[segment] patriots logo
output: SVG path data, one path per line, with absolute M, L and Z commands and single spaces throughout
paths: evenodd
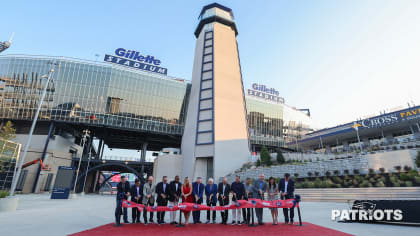
M 264 202 L 262 204 L 265 206 L 270 206 L 272 204 Z
M 373 212 L 376 208 L 376 204 L 369 202 L 359 202 L 355 204 L 354 203 L 353 208 L 361 210 L 366 210 L 371 217 L 373 213 Z
M 172 211 L 173 207 L 174 206 L 168 206 L 170 210 L 171 209 Z
M 278 207 L 282 206 L 282 203 L 280 202 L 276 202 L 276 204 Z
M 293 206 L 294 208 L 296 206 L 297 202 L 294 200 L 292 200 Z
M 181 209 L 185 209 L 186 207 L 186 205 L 179 205 L 180 210 Z
M 255 205 L 258 203 L 254 200 L 251 200 L 251 202 L 254 206 Z
M 235 205 L 238 207 L 240 207 L 242 205 L 238 202 L 237 201 Z
M 195 204 L 194 203 L 193 208 L 198 209 L 199 207 L 199 206 Z
M 157 206 L 153 206 L 152 209 L 155 210 L 157 209 Z

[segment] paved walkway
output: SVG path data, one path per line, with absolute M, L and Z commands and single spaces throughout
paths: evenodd
M 109 223 L 114 221 L 115 196 L 87 195 L 67 200 L 51 200 L 47 194 L 37 195 L 19 195 L 20 201 L 17 212 L 7 213 L 0 213 L 0 227 L 2 235 L 21 235 L 26 236 L 31 235 L 65 235 L 78 232 Z M 301 203 L 302 216 L 304 221 L 352 234 L 357 235 L 420 235 L 419 227 L 376 224 L 344 223 L 338 223 L 331 220 L 331 209 L 347 209 L 348 205 L 344 203 L 312 202 Z M 265 222 L 271 222 L 271 215 L 269 210 L 264 209 L 264 216 Z M 279 221 L 283 220 L 282 212 L 280 210 L 279 215 Z M 201 218 L 203 222 L 206 214 L 202 212 Z M 169 214 L 166 214 L 166 222 L 169 222 Z M 131 222 L 131 210 L 129 210 L 129 219 Z M 220 214 L 217 214 L 218 222 L 220 222 Z M 229 221 L 232 218 L 229 212 Z

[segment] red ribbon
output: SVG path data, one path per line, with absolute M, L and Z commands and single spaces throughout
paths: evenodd
M 149 212 L 177 211 L 179 210 L 186 211 L 191 211 L 212 210 L 216 211 L 237 209 L 246 208 L 286 208 L 299 207 L 299 203 L 294 199 L 282 200 L 277 200 L 269 201 L 258 199 L 249 199 L 248 201 L 244 200 L 239 200 L 230 205 L 220 206 L 208 206 L 199 204 L 191 203 L 181 203 L 175 206 L 147 206 L 146 210 Z M 132 202 L 127 200 L 123 200 L 122 206 L 125 208 L 136 208 L 140 211 L 144 211 L 145 205 Z

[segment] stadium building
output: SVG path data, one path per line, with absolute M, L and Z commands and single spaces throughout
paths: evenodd
M 319 150 L 327 152 L 339 152 L 358 151 L 365 152 L 377 149 L 381 146 L 388 146 L 402 141 L 407 142 L 418 140 L 420 139 L 420 106 L 411 106 L 404 109 L 400 108 L 389 112 L 384 112 L 379 115 L 369 117 L 333 127 L 319 130 L 313 132 L 309 132 L 296 142 L 289 142 L 288 146 L 294 149 L 304 150 L 308 151 Z
M 79 186 L 87 175 L 86 185 L 78 187 L 87 191 L 95 191 L 101 186 L 96 184 L 103 171 L 130 172 L 140 176 L 153 173 L 153 163 L 146 162 L 146 151 L 159 151 L 165 148 L 181 148 L 181 141 L 187 127 L 199 127 L 193 125 L 187 126 L 187 113 L 189 105 L 194 83 L 189 80 L 168 76 L 168 70 L 162 67 L 163 62 L 150 55 L 143 55 L 137 50 L 117 48 L 113 55 L 104 54 L 104 62 L 95 62 L 72 58 L 44 56 L 14 55 L 0 55 L 0 116 L 3 126 L 8 119 L 13 122 L 16 128 L 16 141 L 24 145 L 45 84 L 43 77 L 54 66 L 52 80 L 48 85 L 29 152 L 25 160 L 28 164 L 20 176 L 17 189 L 26 192 L 49 191 L 59 166 L 79 166 L 79 160 L 81 168 L 77 181 Z M 252 152 L 258 152 L 263 145 L 274 151 L 279 148 L 288 149 L 287 143 L 294 142 L 312 129 L 311 118 L 308 109 L 300 110 L 287 105 L 276 89 L 255 82 L 246 89 L 241 79 L 239 54 L 226 55 L 222 49 L 221 54 L 215 54 L 214 60 L 207 55 L 202 60 L 208 60 L 214 65 L 215 89 L 224 87 L 216 84 L 229 74 L 229 68 L 219 75 L 218 66 L 224 64 L 222 59 L 237 58 L 236 90 L 244 110 L 243 116 L 244 130 L 246 146 L 241 162 L 248 161 Z M 220 32 L 233 29 L 232 42 L 225 42 L 225 37 L 216 38 L 226 33 L 215 34 L 215 46 L 206 46 L 203 53 L 217 53 L 219 49 L 217 45 L 236 45 L 236 28 L 231 10 L 218 4 L 211 4 L 203 8 L 196 34 L 197 38 L 200 32 L 207 32 L 215 21 L 220 25 Z M 107 157 L 103 152 L 105 144 L 109 148 L 139 150 L 139 157 L 130 158 Z M 206 100 L 214 99 L 216 106 L 223 107 L 225 98 L 219 100 L 217 92 Z M 206 33 L 205 44 L 213 40 L 213 36 Z M 211 85 L 212 78 L 203 78 L 202 83 Z M 216 116 L 216 125 L 225 123 Z M 211 87 L 201 88 L 201 92 L 210 91 Z M 93 145 L 93 140 L 98 140 L 98 145 Z M 39 165 L 40 159 L 47 167 Z M 206 176 L 213 176 L 212 169 Z M 236 103 L 228 105 L 234 109 Z M 226 170 L 219 174 L 227 174 Z M 239 166 L 243 163 L 234 163 Z

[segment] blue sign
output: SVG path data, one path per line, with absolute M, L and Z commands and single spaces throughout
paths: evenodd
M 54 185 L 51 196 L 51 199 L 68 199 L 70 192 L 74 175 L 74 167 L 61 166 L 60 165 L 56 176 Z
M 252 89 L 248 89 L 248 95 L 262 98 L 266 100 L 268 100 L 279 103 L 284 103 L 284 98 L 280 97 L 279 96 L 279 92 L 273 88 L 268 88 L 264 85 L 260 85 L 260 84 L 255 83 L 253 84 L 252 85 Z
M 157 59 L 153 56 L 148 55 L 146 56 L 142 55 L 140 52 L 132 50 L 127 50 L 123 48 L 117 48 L 115 51 L 115 55 L 111 55 L 105 54 L 104 61 L 112 63 L 126 66 L 147 71 L 162 74 L 167 75 L 167 69 L 160 67 L 161 61 Z

